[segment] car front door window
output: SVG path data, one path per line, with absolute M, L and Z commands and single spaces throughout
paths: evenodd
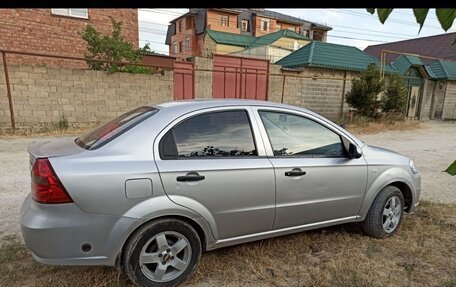
M 334 157 L 345 157 L 346 153 L 340 136 L 327 128 L 312 120 L 296 115 L 285 113 L 269 111 L 259 111 L 262 120 L 272 146 L 275 156 L 311 156 Z
M 361 206 L 364 197 L 367 175 L 367 167 L 363 158 L 349 158 L 346 151 L 348 140 L 324 125 L 303 115 L 299 115 L 285 111 L 277 110 L 257 109 L 273 152 L 269 158 L 274 168 L 276 180 L 276 213 L 274 221 L 274 229 L 286 228 L 337 220 L 354 219 Z

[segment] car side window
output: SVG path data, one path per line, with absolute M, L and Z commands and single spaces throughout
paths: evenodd
M 316 122 L 307 118 L 293 114 L 271 111 L 259 111 L 260 116 L 267 133 L 274 152 L 274 156 L 291 156 L 334 157 L 342 157 L 346 156 L 346 152 L 340 136 L 336 133 Z
M 234 110 L 232 111 L 210 112 L 190 118 L 180 123 L 171 129 L 163 138 L 160 143 L 160 149 L 161 157 L 165 159 L 194 158 L 223 157 L 235 157 L 256 156 L 257 152 L 248 115 L 245 110 Z

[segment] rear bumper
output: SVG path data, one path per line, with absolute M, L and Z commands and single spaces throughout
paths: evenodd
M 129 218 L 88 214 L 83 212 L 74 204 L 40 204 L 32 200 L 29 194 L 24 202 L 21 211 L 21 230 L 26 246 L 32 251 L 34 259 L 40 263 L 58 265 L 105 265 L 114 266 L 116 258 L 120 252 L 123 244 L 129 233 L 129 229 L 134 225 L 136 219 Z M 83 251 L 82 244 L 90 244 L 91 249 Z

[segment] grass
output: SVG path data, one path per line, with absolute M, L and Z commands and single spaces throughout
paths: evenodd
M 42 128 L 37 130 L 31 129 L 17 129 L 16 131 L 6 130 L 0 130 L 0 139 L 7 139 L 25 137 L 35 137 L 56 136 L 78 136 L 86 132 L 91 130 L 100 124 L 95 124 L 89 125 L 85 127 L 78 127 L 68 126 L 65 128 L 65 122 L 59 122 L 52 127 Z
M 381 132 L 389 131 L 394 130 L 406 131 L 421 128 L 421 123 L 418 121 L 397 121 L 393 122 L 387 121 L 377 121 L 373 122 L 363 122 L 345 125 L 347 130 L 354 134 L 373 134 Z
M 183 286 L 332 286 L 336 287 L 355 286 L 423 286 L 456 287 L 456 205 L 448 205 L 423 202 L 414 215 L 407 215 L 395 236 L 381 240 L 371 238 L 363 235 L 358 225 L 344 225 L 254 242 L 204 253 L 199 266 L 194 274 Z M 0 286 L 132 286 L 123 274 L 111 267 L 66 267 L 41 265 L 33 261 L 30 254 L 17 238 L 5 238 L 0 251 Z

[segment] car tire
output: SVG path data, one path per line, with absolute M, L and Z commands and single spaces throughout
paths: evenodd
M 363 223 L 363 229 L 366 234 L 375 238 L 385 238 L 393 235 L 399 227 L 401 223 L 404 211 L 404 199 L 402 193 L 397 187 L 391 186 L 387 186 L 381 190 L 373 202 Z
M 130 238 L 126 244 L 122 256 L 122 269 L 135 284 L 140 286 L 155 287 L 167 287 L 176 286 L 184 281 L 192 274 L 199 262 L 202 250 L 201 242 L 198 234 L 192 226 L 185 222 L 173 219 L 160 219 L 146 224 L 138 229 Z

